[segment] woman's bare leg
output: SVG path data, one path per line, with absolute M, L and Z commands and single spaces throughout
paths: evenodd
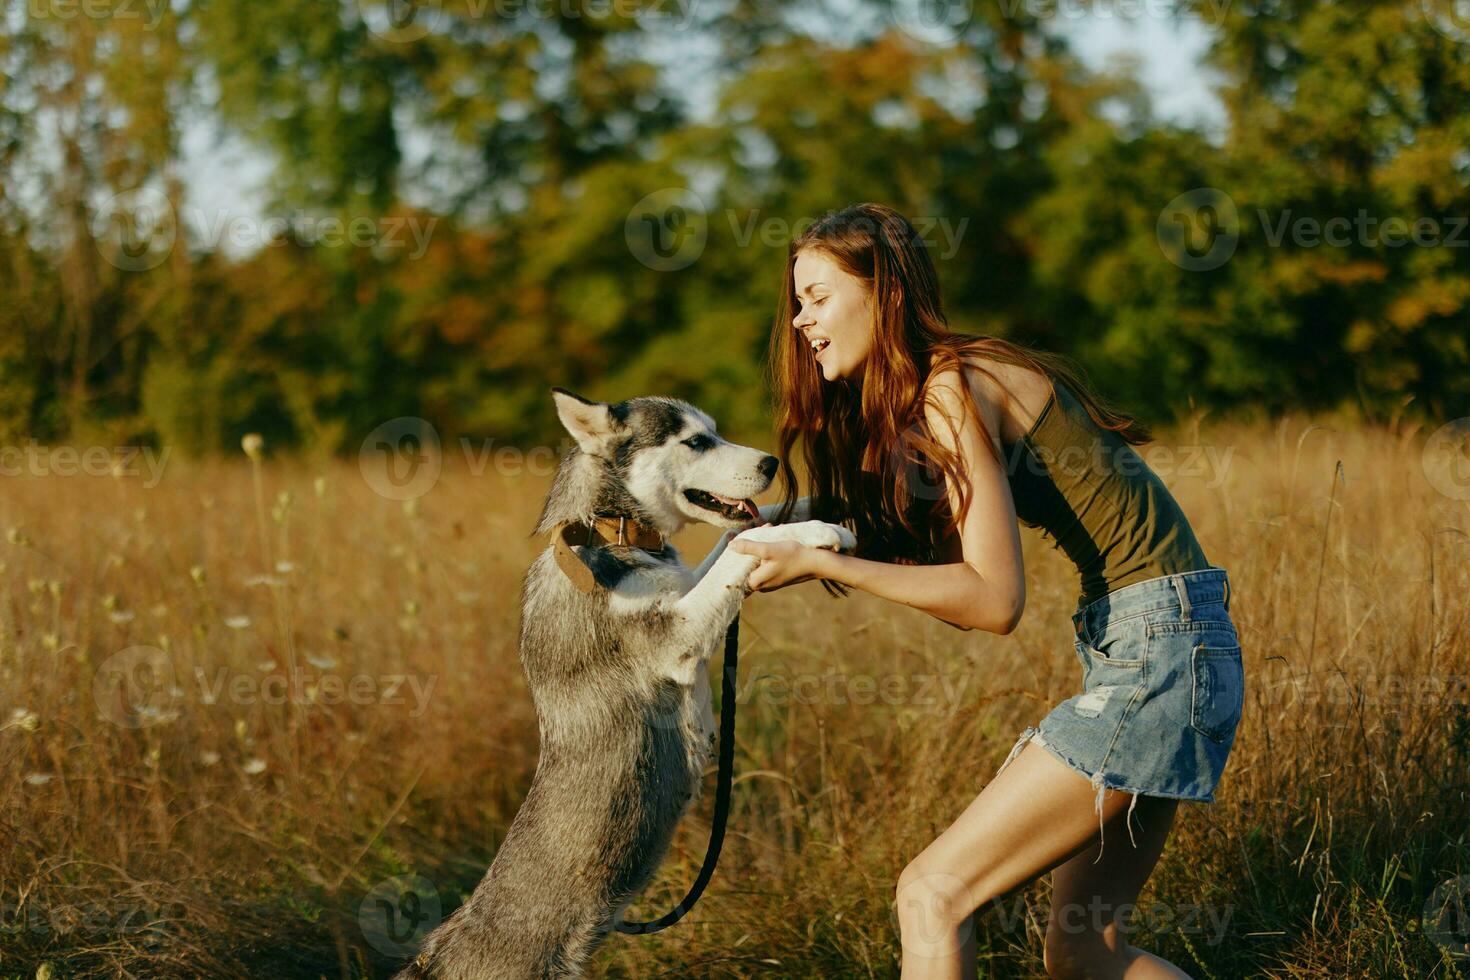
M 1048 974 L 1054 978 L 1121 978 L 1141 980 L 1188 978 L 1188 974 L 1161 958 L 1127 943 L 1129 924 L 1120 911 L 1130 911 L 1162 852 L 1175 815 L 1178 801 L 1141 796 L 1130 817 L 1134 835 L 1129 838 L 1127 810 L 1107 823 L 1101 857 L 1097 846 L 1091 846 L 1056 868 L 1052 874 L 1052 901 L 1045 943 L 1045 961 Z
M 967 980 L 976 976 L 972 912 L 1098 844 L 1097 793 L 1089 780 L 1054 758 L 1044 747 L 1029 742 L 946 830 L 905 868 L 898 881 L 897 908 L 903 944 L 902 977 L 906 980 Z M 1131 848 L 1121 821 L 1113 819 L 1126 812 L 1132 796 L 1108 790 L 1102 804 L 1102 822 L 1116 824 L 1107 835 L 1105 851 L 1111 857 L 1123 848 Z

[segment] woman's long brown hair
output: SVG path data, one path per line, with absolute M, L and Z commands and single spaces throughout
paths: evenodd
M 959 457 L 931 438 L 924 415 L 926 384 L 933 373 L 950 368 L 960 371 L 967 356 L 1030 368 L 1054 382 L 1061 379 L 1097 423 L 1133 445 L 1151 441 L 1149 429 L 1132 417 L 1113 410 L 1091 392 L 1083 370 L 1068 358 L 995 337 L 951 332 L 943 312 L 937 276 L 925 245 L 909 221 L 891 207 L 862 202 L 827 214 L 791 242 L 766 365 L 778 435 L 783 501 L 776 523 L 788 520 L 800 494 L 791 462 L 794 443 L 800 438 L 816 518 L 846 525 L 856 535 L 858 556 L 903 564 L 936 563 L 944 542 L 957 531 L 970 504 L 969 481 L 962 475 Z M 797 301 L 793 264 L 806 249 L 819 250 L 871 289 L 873 338 L 862 381 L 826 381 L 792 323 Z M 978 411 L 967 396 L 964 408 L 993 454 L 995 449 Z M 959 487 L 960 513 L 950 513 L 945 484 Z M 847 594 L 843 584 L 822 580 L 829 592 Z M 995 379 L 980 363 L 972 366 Z

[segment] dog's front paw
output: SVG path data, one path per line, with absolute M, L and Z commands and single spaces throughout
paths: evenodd
M 837 532 L 839 544 L 837 550 L 847 553 L 852 553 L 855 549 L 857 544 L 855 534 L 846 527 L 837 525 L 829 525 Z
M 853 551 L 856 545 L 855 535 L 847 527 L 815 520 L 811 520 L 795 526 L 806 529 L 802 532 L 802 543 L 814 547 L 849 553 Z
M 793 541 L 807 546 L 837 551 L 851 552 L 857 544 L 854 535 L 846 527 L 816 520 L 788 524 L 762 526 L 741 532 L 737 538 L 760 541 Z

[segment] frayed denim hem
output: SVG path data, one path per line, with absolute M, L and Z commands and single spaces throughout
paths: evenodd
M 1204 797 L 1139 790 L 1125 785 L 1115 776 L 1111 776 L 1100 770 L 1092 774 L 1045 739 L 1039 727 L 1029 725 L 1021 734 L 1009 754 L 995 773 L 996 778 L 1004 771 L 1022 750 L 1028 741 L 1033 741 L 1048 750 L 1050 754 L 1069 768 L 1086 778 L 1096 791 L 1095 809 L 1099 822 L 1099 853 L 1093 864 L 1101 860 L 1104 843 L 1104 821 L 1102 808 L 1105 792 L 1109 790 L 1128 793 L 1132 796 L 1125 820 L 1132 846 L 1137 847 L 1131 823 L 1134 808 L 1140 796 L 1153 796 L 1193 802 L 1213 802 L 1213 794 Z

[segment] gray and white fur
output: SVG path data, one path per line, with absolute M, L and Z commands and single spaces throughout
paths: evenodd
M 706 664 L 748 593 L 747 578 L 760 560 L 726 549 L 727 533 L 695 570 L 686 567 L 671 544 L 654 553 L 626 546 L 576 547 L 600 584 L 591 594 L 579 591 L 557 566 L 550 546 L 534 560 L 523 582 L 520 656 L 538 716 L 541 752 L 532 784 L 484 878 L 466 903 L 427 936 L 416 959 L 396 980 L 521 980 L 580 976 L 589 958 L 654 874 L 670 843 L 676 824 L 698 793 L 716 735 Z M 577 444 L 562 458 L 535 532 L 547 533 L 565 521 L 612 513 L 636 517 L 669 536 L 693 520 L 742 530 L 738 536 L 760 540 L 794 540 L 814 547 L 851 551 L 855 540 L 846 528 L 814 520 L 748 528 L 754 517 L 733 507 L 701 507 L 699 491 L 741 502 L 767 489 L 777 466 L 775 456 L 722 439 L 709 416 L 686 402 L 664 397 L 635 398 L 612 404 L 589 401 L 561 389 L 552 389 L 559 418 Z M 810 514 L 807 498 L 801 499 L 796 515 Z

